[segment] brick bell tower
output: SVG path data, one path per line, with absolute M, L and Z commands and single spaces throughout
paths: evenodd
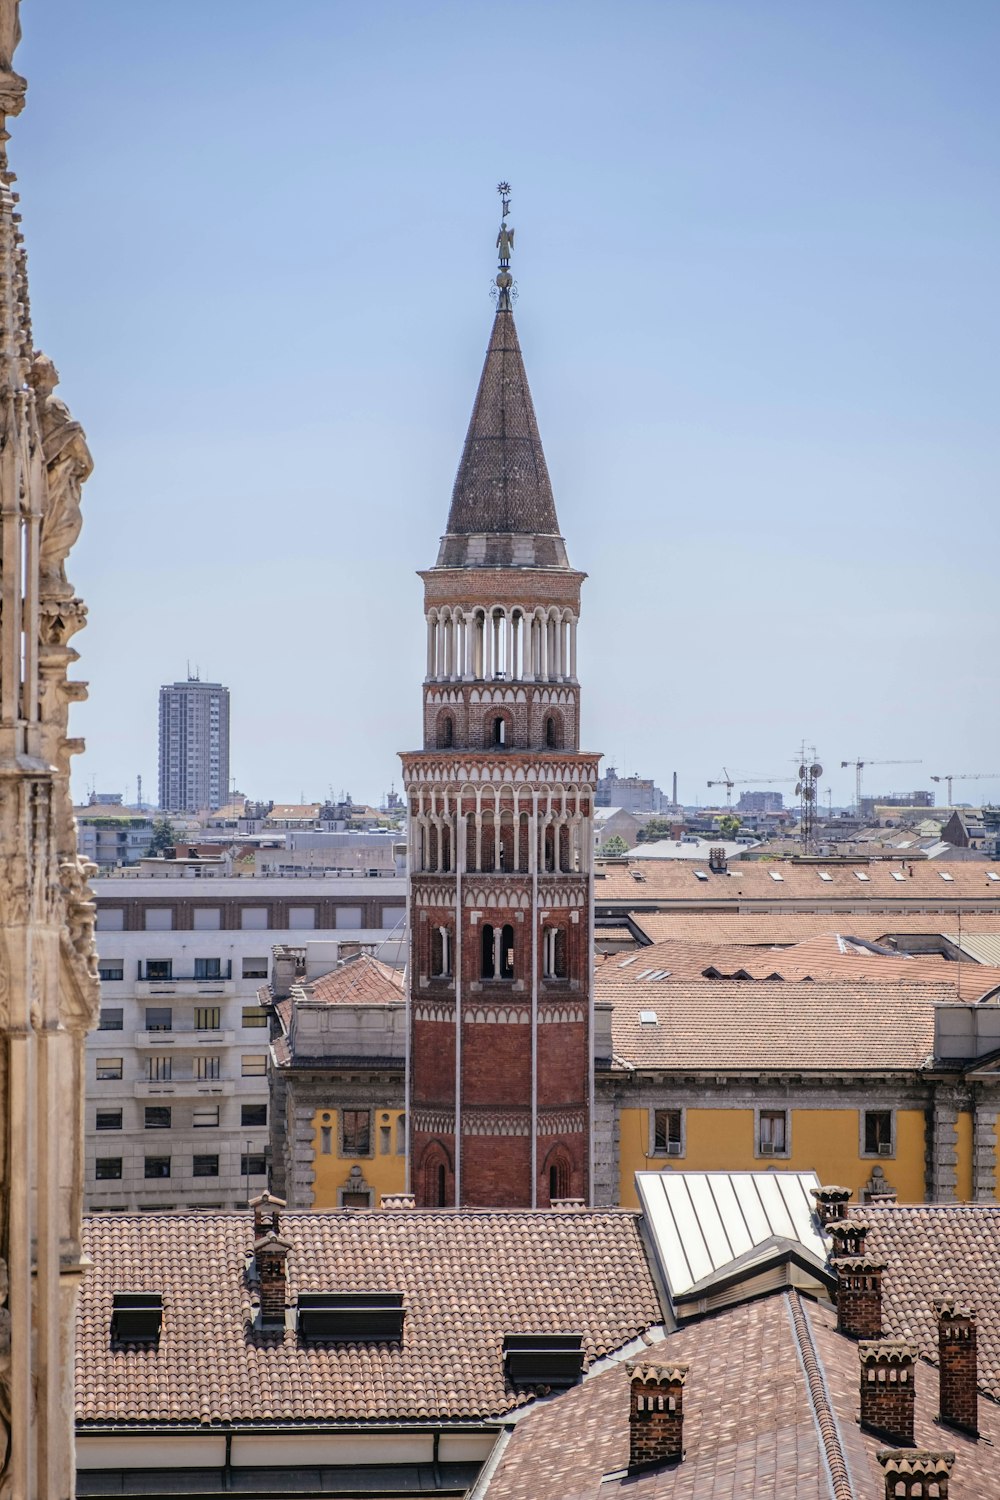
M 511 309 L 509 187 L 503 183 L 496 315 L 436 564 L 423 574 L 427 643 L 422 750 L 401 755 L 408 808 L 410 961 L 408 1101 L 410 1186 L 420 1206 L 542 1207 L 567 1196 L 592 1200 L 592 819 L 599 755 L 580 752 L 576 638 L 582 574 L 571 568 L 560 529 Z

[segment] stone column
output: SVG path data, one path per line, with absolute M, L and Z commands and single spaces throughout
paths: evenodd
M 959 1110 L 954 1096 L 937 1090 L 934 1099 L 930 1149 L 930 1201 L 942 1203 L 955 1201 L 957 1189 L 957 1122 Z
M 995 1203 L 997 1194 L 997 1135 L 998 1101 L 979 1098 L 974 1102 L 973 1131 L 973 1199 L 977 1202 Z

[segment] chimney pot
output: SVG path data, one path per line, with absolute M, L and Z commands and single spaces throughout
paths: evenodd
M 948 1500 L 950 1472 L 955 1462 L 955 1453 L 893 1449 L 879 1451 L 876 1455 L 884 1473 L 886 1500 L 907 1500 L 911 1497 L 924 1497 L 934 1492 L 941 1500 Z M 936 1491 L 930 1491 L 930 1485 L 936 1485 Z
M 832 1219 L 827 1226 L 827 1232 L 833 1241 L 833 1247 L 831 1251 L 831 1260 L 846 1257 L 859 1258 L 864 1256 L 865 1239 L 868 1232 L 868 1225 L 858 1220 L 849 1218 Z
M 683 1456 L 683 1392 L 689 1367 L 649 1361 L 641 1364 L 627 1364 L 626 1369 L 631 1381 L 630 1414 L 630 1453 L 629 1468 L 634 1471 L 681 1460 Z
M 939 1417 L 942 1422 L 974 1435 L 978 1435 L 977 1325 L 975 1311 L 954 1299 L 935 1300 L 934 1306 L 938 1327 L 939 1373 Z
M 852 1195 L 852 1189 L 840 1186 L 830 1185 L 810 1190 L 816 1202 L 816 1212 L 824 1229 L 832 1220 L 847 1218 L 847 1205 Z
M 861 1369 L 860 1412 L 861 1424 L 897 1444 L 912 1445 L 914 1428 L 915 1376 L 916 1347 L 903 1342 L 880 1340 L 860 1343 L 859 1351 Z
M 253 1212 L 253 1224 L 255 1241 L 270 1232 L 277 1236 L 280 1232 L 280 1212 L 286 1208 L 286 1202 L 264 1190 L 260 1195 L 250 1200 L 249 1205 Z
M 862 1256 L 855 1257 L 842 1256 L 833 1260 L 833 1268 L 837 1277 L 836 1301 L 837 1311 L 837 1328 L 840 1333 L 855 1339 L 878 1339 L 882 1332 L 882 1278 L 886 1263 Z
M 284 1327 L 287 1289 L 286 1262 L 291 1246 L 270 1230 L 260 1238 L 255 1240 L 254 1252 L 260 1304 L 260 1317 L 262 1325 L 276 1325 Z

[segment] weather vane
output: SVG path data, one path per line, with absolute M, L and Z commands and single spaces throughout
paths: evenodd
M 510 271 L 510 260 L 514 242 L 514 229 L 508 227 L 506 223 L 510 208 L 511 188 L 509 182 L 503 181 L 497 185 L 497 191 L 501 198 L 502 206 L 502 218 L 496 241 L 496 247 L 498 251 L 498 272 L 495 279 L 495 287 L 490 293 L 498 299 L 498 310 L 511 310 L 512 296 L 516 298 L 516 287 Z

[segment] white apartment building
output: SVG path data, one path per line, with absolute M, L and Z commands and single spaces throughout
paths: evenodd
M 406 962 L 405 880 L 394 875 L 375 878 L 95 878 L 102 999 L 99 1027 L 87 1040 L 85 1211 L 129 1212 L 188 1208 L 239 1208 L 268 1184 L 269 1031 L 256 993 L 269 979 L 272 946 L 315 941 L 373 944 L 383 961 L 401 966 Z
M 215 811 L 229 798 L 230 695 L 227 687 L 190 677 L 185 681 L 161 686 L 159 700 L 159 805 L 163 811 L 196 813 L 207 809 Z

